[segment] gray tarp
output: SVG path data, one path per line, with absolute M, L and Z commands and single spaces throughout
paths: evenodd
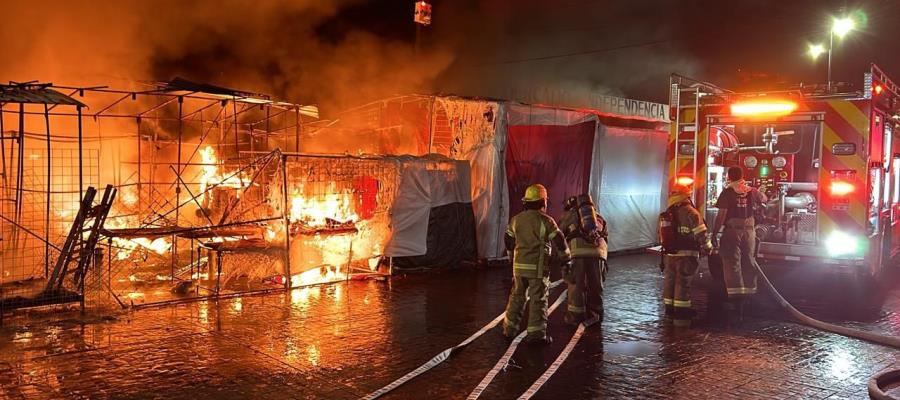
M 598 194 L 592 193 L 598 201 L 600 211 L 608 221 L 610 236 L 610 251 L 633 249 L 647 247 L 657 242 L 656 224 L 661 208 L 666 166 L 666 149 L 668 138 L 666 132 L 658 131 L 604 126 L 602 136 L 599 141 L 599 146 L 595 146 L 595 154 L 602 160 L 601 187 Z

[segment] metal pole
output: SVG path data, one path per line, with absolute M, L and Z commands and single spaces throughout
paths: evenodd
M 142 196 L 142 179 L 141 175 L 142 171 L 142 141 L 141 143 L 142 119 L 138 116 L 136 120 L 137 130 L 137 192 L 138 204 L 140 205 L 144 204 L 141 202 Z
M 46 185 L 47 191 L 46 195 L 45 216 L 45 235 L 47 242 L 45 242 L 45 276 L 49 276 L 49 263 L 50 219 L 50 214 L 51 194 L 52 188 L 51 182 L 52 176 L 51 171 L 52 167 L 51 162 L 51 137 L 49 117 L 49 107 L 47 103 L 44 103 L 45 115 L 46 143 L 46 163 L 47 167 L 46 176 Z
M 433 130 L 434 120 L 434 104 L 436 100 L 436 96 L 432 96 L 431 101 L 429 112 L 429 135 L 428 150 L 428 154 L 431 154 L 433 151 L 433 144 L 434 134 Z
M 19 112 L 18 146 L 17 165 L 17 177 L 16 210 L 16 216 L 15 221 L 18 225 L 21 221 L 22 206 L 23 196 L 23 187 L 24 179 L 23 175 L 24 151 L 24 116 L 24 103 L 20 103 Z M 17 233 L 16 238 L 19 237 Z
M 296 113 L 295 136 L 295 152 L 299 153 L 300 151 L 301 120 L 300 107 L 298 106 L 296 109 Z
M 271 132 L 270 127 L 270 122 L 271 108 L 270 106 L 266 106 L 266 135 L 265 142 L 266 150 L 270 150 L 269 143 L 269 136 Z
M 830 94 L 832 91 L 832 56 L 834 44 L 834 33 L 833 28 L 830 32 L 830 42 L 828 51 L 827 74 L 827 92 Z
M 239 154 L 239 145 L 238 130 L 239 130 L 238 126 L 238 122 L 237 103 L 235 97 L 232 102 L 233 104 L 233 119 L 234 119 L 233 123 L 235 142 L 235 158 L 238 158 Z
M 82 112 L 82 107 L 80 106 L 76 106 L 77 110 L 78 120 L 78 148 L 79 190 L 79 199 L 82 199 L 84 195 L 83 176 L 83 126 L 82 121 L 83 117 Z
M 281 156 L 282 166 L 282 181 L 283 185 L 282 190 L 283 199 L 282 204 L 283 221 L 285 233 L 285 278 L 285 288 L 289 290 L 292 286 L 291 279 L 291 255 L 290 257 L 291 247 L 290 222 L 289 217 L 289 199 L 287 179 L 288 170 L 287 163 L 287 156 L 282 154 Z
M 2 109 L 5 104 L 0 103 L 0 160 L 2 160 L 2 164 L 0 172 L 0 175 L 2 175 L 3 181 L 3 188 L 1 196 L 5 199 L 8 188 L 8 180 L 6 158 L 6 146 L 4 128 L 3 114 Z M 0 274 L 2 274 L 1 270 Z
M 183 97 L 178 97 L 178 109 L 179 121 L 178 126 L 177 155 L 177 171 L 181 171 L 181 157 L 183 133 Z M 175 275 L 175 271 L 177 260 L 178 247 L 177 236 L 173 234 L 172 239 L 172 255 L 171 274 L 170 278 L 174 283 Z M 181 187 L 177 184 L 175 189 L 176 197 L 175 225 L 176 227 L 180 226 L 180 199 Z

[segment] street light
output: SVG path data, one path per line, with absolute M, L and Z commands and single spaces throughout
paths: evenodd
M 826 51 L 825 47 L 821 44 L 810 44 L 808 48 L 808 55 L 814 60 L 818 59 L 818 57 Z
M 828 50 L 827 87 L 828 92 L 830 93 L 832 88 L 832 74 L 831 70 L 832 56 L 834 45 L 834 38 L 836 34 L 841 40 L 851 31 L 855 28 L 855 23 L 853 19 L 845 17 L 841 18 L 834 18 L 830 32 L 830 41 Z
M 853 19 L 849 18 L 835 18 L 833 22 L 832 32 L 842 38 L 851 31 L 855 28 L 855 23 Z

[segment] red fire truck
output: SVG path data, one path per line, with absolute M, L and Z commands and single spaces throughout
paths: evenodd
M 679 185 L 692 185 L 693 200 L 710 223 L 717 214 L 715 203 L 725 184 L 725 171 L 731 166 L 739 166 L 750 184 L 766 194 L 770 201 L 757 215 L 758 260 L 814 263 L 854 272 L 868 282 L 881 274 L 890 260 L 900 252 L 900 137 L 900 90 L 876 65 L 865 74 L 863 90 L 851 93 L 835 93 L 831 90 L 802 90 L 754 93 L 736 93 L 709 83 L 673 75 L 670 84 L 671 130 L 669 148 L 669 188 Z

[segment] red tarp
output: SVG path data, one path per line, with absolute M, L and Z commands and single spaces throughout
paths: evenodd
M 522 210 L 521 199 L 527 186 L 534 183 L 540 183 L 547 187 L 550 199 L 547 212 L 556 219 L 563 213 L 563 203 L 566 197 L 588 192 L 594 135 L 596 122 L 591 121 L 569 126 L 545 125 L 524 125 L 508 127 L 508 142 L 505 162 L 509 195 L 510 217 Z

